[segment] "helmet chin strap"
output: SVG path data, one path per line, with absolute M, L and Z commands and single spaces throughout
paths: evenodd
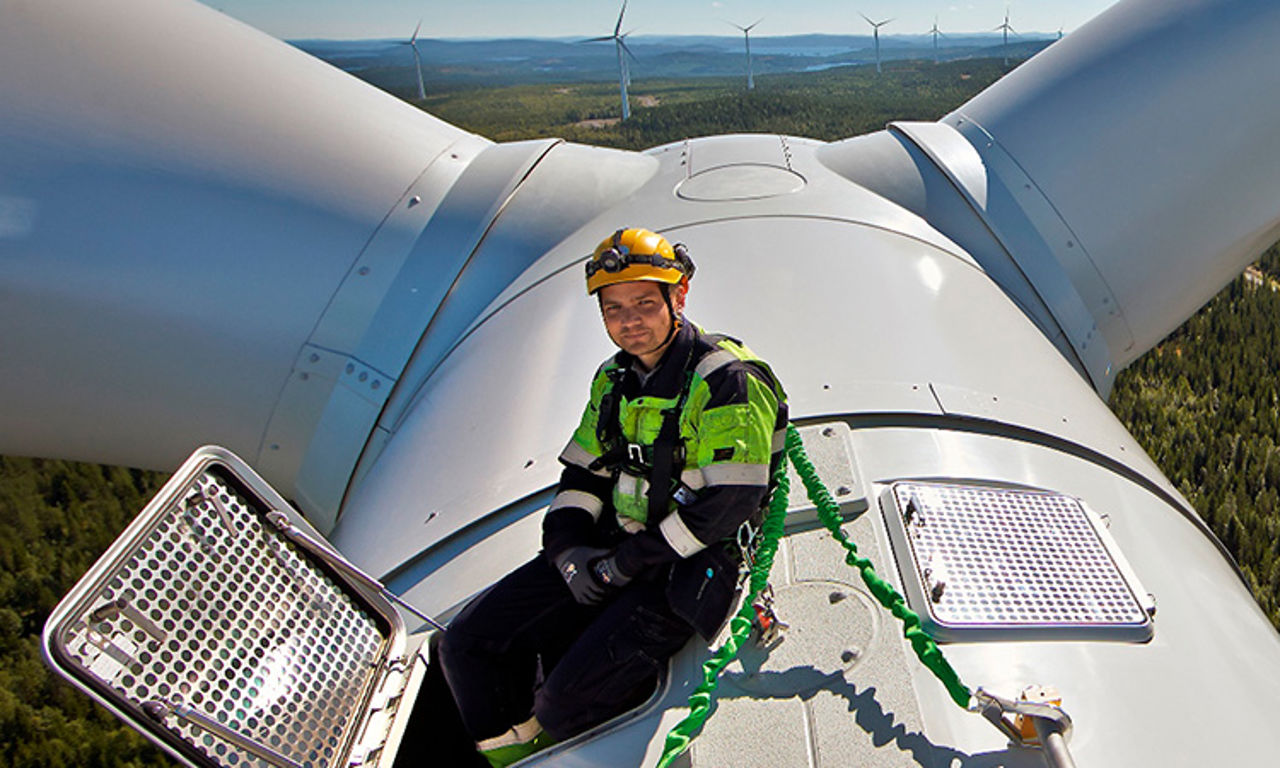
M 665 283 L 660 285 L 660 289 L 663 294 L 671 322 L 668 333 L 657 349 L 661 349 L 670 342 L 678 330 L 681 324 L 680 319 L 676 314 L 671 300 L 670 291 L 671 286 Z

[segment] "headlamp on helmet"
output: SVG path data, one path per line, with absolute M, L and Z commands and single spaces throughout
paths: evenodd
M 672 245 L 662 236 L 649 230 L 640 228 L 620 229 L 600 243 L 586 264 L 587 289 L 589 294 L 594 294 L 605 286 L 623 282 L 648 281 L 674 285 L 686 282 L 692 277 L 695 268 L 683 244 Z

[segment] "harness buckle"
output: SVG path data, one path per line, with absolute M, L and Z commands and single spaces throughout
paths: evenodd
M 627 457 L 629 462 L 636 466 L 641 467 L 645 466 L 645 459 L 643 446 L 636 443 L 627 443 Z

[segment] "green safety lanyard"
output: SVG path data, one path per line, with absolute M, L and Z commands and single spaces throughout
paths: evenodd
M 689 747 L 710 714 L 711 704 L 721 671 L 733 660 L 750 633 L 755 616 L 754 604 L 765 588 L 784 526 L 790 488 L 785 466 L 789 457 L 805 487 L 808 497 L 816 506 L 820 520 L 847 551 L 845 562 L 859 570 L 864 583 L 875 598 L 904 624 L 904 635 L 923 664 L 938 677 L 958 705 L 967 709 L 972 695 L 946 660 L 935 642 L 923 628 L 919 616 L 908 608 L 904 599 L 891 584 L 876 574 L 872 562 L 858 554 L 857 548 L 840 527 L 839 507 L 823 484 L 805 451 L 798 431 L 794 425 L 788 424 L 785 453 L 775 476 L 776 485 L 761 532 L 762 541 L 750 572 L 749 591 L 740 610 L 730 619 L 730 635 L 703 666 L 703 679 L 688 699 L 690 713 L 668 732 L 657 768 L 666 768 Z

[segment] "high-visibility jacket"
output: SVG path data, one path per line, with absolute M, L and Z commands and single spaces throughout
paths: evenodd
M 616 563 L 623 572 L 633 576 L 649 568 L 687 558 L 733 535 L 742 523 L 761 511 L 783 446 L 787 416 L 785 394 L 767 365 L 744 345 L 728 337 L 704 334 L 685 320 L 659 364 L 645 376 L 632 356 L 621 351 L 600 366 L 592 383 L 590 398 L 579 425 L 559 459 L 564 465 L 560 486 L 544 521 L 544 550 L 552 557 L 570 546 L 589 542 L 593 531 L 613 523 L 628 533 L 617 547 Z M 684 464 L 675 473 L 684 489 L 670 498 L 654 519 L 649 496 L 653 451 L 666 413 L 678 407 L 679 443 Z M 610 409 L 616 412 L 615 446 L 605 445 L 601 438 L 611 432 L 600 423 Z M 600 466 L 613 447 L 612 455 L 626 457 L 615 466 Z M 616 397 L 616 406 L 608 406 L 608 397 Z

